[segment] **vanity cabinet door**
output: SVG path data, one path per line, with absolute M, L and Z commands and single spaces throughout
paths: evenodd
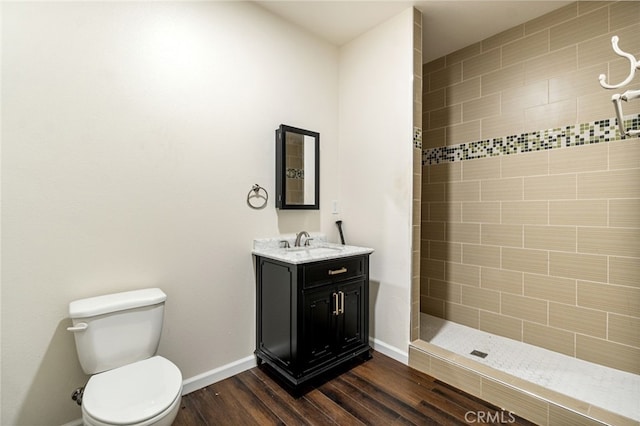
M 334 349 L 336 338 L 336 293 L 333 288 L 327 289 L 326 287 L 305 293 L 303 297 L 303 303 L 302 348 L 301 348 L 304 372 L 328 362 L 332 361 L 335 357 L 335 353 Z
M 338 345 L 337 349 L 340 354 L 362 347 L 363 344 L 367 344 L 367 337 L 364 331 L 366 321 L 367 311 L 365 307 L 365 293 L 367 290 L 365 279 L 362 279 L 341 285 L 338 289 L 340 304 L 340 315 L 336 317 L 338 318 L 337 327 Z

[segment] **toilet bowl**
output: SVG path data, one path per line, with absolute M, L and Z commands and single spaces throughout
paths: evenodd
M 84 372 L 91 375 L 82 393 L 81 401 L 83 422 L 88 426 L 170 426 L 179 411 L 182 392 L 182 374 L 177 366 L 165 358 L 156 354 L 161 334 L 166 294 L 159 289 L 153 288 L 106 295 L 73 301 L 69 306 L 69 312 L 73 325 L 66 329 L 74 333 L 79 361 Z
M 159 355 L 154 357 L 92 376 L 85 387 L 82 406 L 83 421 L 86 426 L 97 426 L 130 425 L 141 426 L 154 425 L 158 426 L 171 425 L 176 416 L 180 406 L 182 389 L 182 378 L 179 369 L 171 362 Z

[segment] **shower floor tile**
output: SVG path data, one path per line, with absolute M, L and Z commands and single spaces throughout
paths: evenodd
M 514 376 L 640 422 L 640 376 L 578 359 L 518 341 L 495 335 L 425 314 L 421 314 L 420 334 L 422 340 Z M 471 354 L 472 350 L 487 354 L 484 358 Z

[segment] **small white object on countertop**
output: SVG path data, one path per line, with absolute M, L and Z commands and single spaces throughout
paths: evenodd
M 276 260 L 293 264 L 301 264 L 324 260 L 334 259 L 372 253 L 375 249 L 369 248 L 331 243 L 327 242 L 325 234 L 311 234 L 309 246 L 294 247 L 295 235 L 291 236 L 284 235 L 280 237 L 272 238 L 268 238 L 254 239 L 252 254 Z M 283 246 L 283 241 L 289 242 L 290 248 L 284 248 Z

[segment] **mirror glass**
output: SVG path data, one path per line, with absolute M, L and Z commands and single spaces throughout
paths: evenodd
M 281 125 L 276 131 L 276 206 L 281 209 L 319 209 L 319 133 L 286 125 Z

